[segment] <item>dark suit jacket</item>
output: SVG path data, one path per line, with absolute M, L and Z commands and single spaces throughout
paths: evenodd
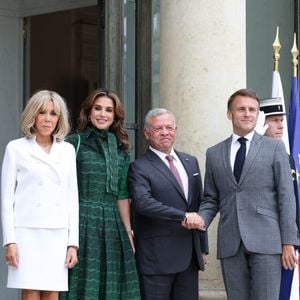
M 135 225 L 134 225 L 136 248 L 136 256 L 138 268 L 140 274 L 169 274 L 183 271 L 188 267 L 191 261 L 193 250 L 195 251 L 199 269 L 204 270 L 204 265 L 201 253 L 208 252 L 207 239 L 207 234 L 196 230 L 187 230 L 181 224 L 186 212 L 197 212 L 202 198 L 202 188 L 201 177 L 197 159 L 190 155 L 180 152 L 176 152 L 182 163 L 188 176 L 189 186 L 189 193 L 188 200 L 186 200 L 184 194 L 172 173 L 169 169 L 153 151 L 148 150 L 143 156 L 133 162 L 130 166 L 128 175 L 129 191 L 133 203 L 135 214 Z
M 294 160 L 292 156 L 289 156 L 289 160 L 292 173 L 293 182 L 294 186 L 294 191 L 296 202 L 296 221 L 298 229 L 299 233 L 300 231 L 300 218 L 299 213 L 298 190 L 297 177 L 296 173 L 296 169 Z

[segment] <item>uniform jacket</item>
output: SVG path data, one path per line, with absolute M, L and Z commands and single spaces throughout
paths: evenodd
M 30 139 L 24 138 L 14 140 L 8 143 L 3 160 L 1 184 L 1 209 L 3 236 L 3 245 L 16 242 L 14 227 L 42 228 L 64 228 L 69 230 L 69 245 L 73 245 L 78 246 L 78 194 L 76 174 L 76 160 L 74 147 L 70 144 L 65 142 L 58 142 L 54 141 L 49 155 L 36 143 L 35 138 Z
M 194 249 L 198 263 L 198 267 L 203 270 L 204 266 L 203 259 L 201 253 L 208 252 L 207 237 L 205 233 L 201 233 L 197 230 L 187 230 L 181 224 L 186 212 L 197 212 L 202 198 L 202 186 L 199 166 L 196 158 L 184 153 L 176 152 L 184 167 L 188 176 L 189 188 L 188 199 L 185 198 L 184 194 L 175 178 L 169 169 L 153 151 L 149 150 L 142 156 L 133 162 L 130 166 L 128 177 L 130 195 L 133 202 L 135 213 L 135 226 L 134 226 L 136 245 L 136 256 L 138 268 L 141 274 L 167 274 L 179 272 L 184 270 L 190 265 L 192 254 Z
M 291 171 L 294 187 L 294 191 L 296 203 L 296 221 L 298 229 L 299 232 L 300 228 L 300 221 L 299 210 L 300 212 L 298 197 L 299 197 L 298 190 L 297 175 L 298 177 L 296 168 L 294 160 L 292 156 L 289 156 L 289 159 Z
M 218 259 L 235 255 L 242 240 L 247 250 L 255 253 L 270 254 L 279 254 L 282 250 L 282 244 L 288 244 L 299 245 L 299 235 L 296 224 L 296 208 L 290 167 L 283 141 L 261 136 L 255 132 L 245 161 L 239 183 L 236 182 L 230 163 L 231 137 L 224 141 L 208 149 L 206 157 L 206 169 L 204 193 L 204 199 L 201 205 L 200 212 L 208 226 L 219 211 L 220 217 L 218 228 L 218 244 L 217 251 Z

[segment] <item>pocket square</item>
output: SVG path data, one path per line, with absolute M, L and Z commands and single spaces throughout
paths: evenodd
M 197 173 L 194 173 L 193 176 L 195 176 L 199 175 L 198 171 Z

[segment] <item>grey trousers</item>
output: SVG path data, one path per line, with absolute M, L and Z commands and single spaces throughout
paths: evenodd
M 281 277 L 281 254 L 271 255 L 252 253 L 247 250 L 241 242 L 238 252 L 234 256 L 221 259 L 221 264 L 224 282 L 228 299 L 229 300 L 274 300 L 279 298 L 280 283 Z

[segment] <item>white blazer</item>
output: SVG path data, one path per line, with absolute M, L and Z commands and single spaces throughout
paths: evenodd
M 79 220 L 78 193 L 76 169 L 76 156 L 74 148 L 71 144 L 63 141 L 59 142 L 54 141 L 49 154 L 46 153 L 36 142 L 35 138 L 29 139 L 24 137 L 9 142 L 6 148 L 2 166 L 1 191 L 1 211 L 3 235 L 3 245 L 16 242 L 15 233 L 15 227 L 40 228 L 57 228 L 68 229 L 69 233 L 69 238 L 68 245 L 78 246 L 79 232 Z

